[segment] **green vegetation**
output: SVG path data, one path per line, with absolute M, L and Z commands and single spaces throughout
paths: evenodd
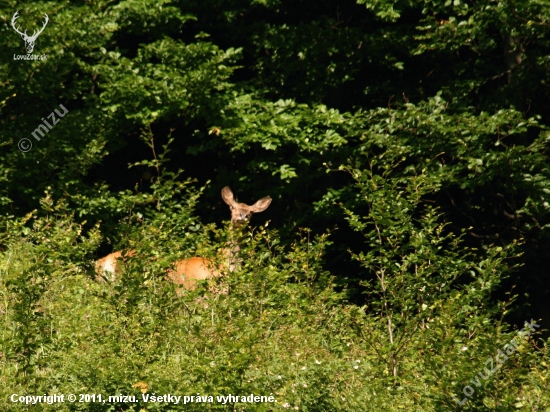
M 6 1 L 0 5 L 3 33 L 0 40 L 0 205 L 0 409 L 8 411 L 202 411 L 206 410 L 397 411 L 550 411 L 550 381 L 548 344 L 550 275 L 550 130 L 550 4 L 544 1 L 418 2 L 355 0 L 122 1 L 24 2 Z M 196 290 L 183 292 L 165 279 L 165 273 L 177 260 L 200 255 L 219 262 L 218 250 L 228 241 L 228 211 L 218 192 L 228 184 L 244 203 L 269 195 L 275 200 L 267 211 L 253 218 L 240 253 L 244 265 L 234 272 L 202 283 Z M 70 403 L 26 405 L 10 401 L 10 395 L 71 394 L 113 395 L 244 396 L 274 396 L 274 403 Z M 51 20 L 36 41 L 34 53 L 47 55 L 47 60 L 14 60 L 13 54 L 25 54 L 23 41 L 10 27 L 12 15 L 20 9 L 18 24 L 32 34 L 46 12 Z M 114 250 L 136 250 L 123 259 L 123 270 L 114 282 L 95 282 L 94 261 Z M 541 325 L 492 375 L 488 363 L 531 320 Z M 30 135 L 60 103 L 70 111 L 38 142 Z M 16 146 L 21 138 L 31 139 L 32 149 L 22 153 Z

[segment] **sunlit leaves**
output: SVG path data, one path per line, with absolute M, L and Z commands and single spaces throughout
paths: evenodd
M 121 58 L 114 56 L 108 61 L 95 67 L 97 71 L 103 73 L 101 87 L 105 90 L 101 96 L 102 103 L 106 104 L 118 102 L 127 119 L 134 119 L 139 123 L 146 125 L 166 116 L 177 116 L 184 112 L 188 115 L 195 115 L 209 106 L 209 101 L 225 88 L 229 87 L 227 80 L 233 70 L 231 64 L 239 56 L 239 50 L 222 51 L 210 43 L 198 43 L 187 45 L 167 38 L 148 45 L 139 50 L 135 59 Z

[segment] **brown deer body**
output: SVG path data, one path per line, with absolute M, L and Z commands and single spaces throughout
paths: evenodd
M 267 209 L 272 200 L 269 196 L 260 199 L 254 205 L 250 206 L 246 204 L 236 202 L 233 193 L 229 187 L 224 187 L 221 192 L 223 200 L 229 205 L 231 213 L 231 229 L 234 233 L 231 242 L 230 247 L 221 251 L 224 258 L 221 267 L 216 267 L 216 265 L 203 257 L 193 257 L 176 262 L 175 269 L 167 271 L 167 278 L 172 282 L 183 285 L 187 289 L 194 289 L 196 282 L 221 275 L 221 271 L 226 271 L 233 272 L 238 266 L 237 255 L 239 251 L 242 240 L 241 232 L 248 223 L 252 214 L 261 212 Z M 113 280 L 116 273 L 118 273 L 117 264 L 117 259 L 122 258 L 122 252 L 118 251 L 111 254 L 97 261 L 95 267 L 97 272 L 105 279 Z M 135 256 L 135 251 L 129 250 L 126 255 L 131 256 Z

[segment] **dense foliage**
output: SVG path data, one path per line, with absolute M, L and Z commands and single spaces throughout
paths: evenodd
M 550 236 L 550 77 L 550 4 L 543 0 L 462 1 L 310 0 L 146 0 L 54 2 L 1 2 L 0 123 L 0 391 L 2 410 L 280 410 L 329 411 L 550 410 L 548 359 Z M 198 255 L 217 260 L 217 250 L 228 240 L 227 210 L 218 193 L 229 184 L 242 202 L 269 195 L 275 200 L 267 211 L 255 217 L 241 252 L 244 265 L 235 272 L 183 293 L 163 277 L 175 260 Z M 255 404 L 39 404 L 30 408 L 8 400 L 13 393 L 34 395 L 64 393 L 213 395 L 273 395 L 278 402 Z M 137 255 L 125 257 L 122 275 L 111 283 L 96 283 L 93 262 L 110 251 L 136 249 Z M 487 363 L 532 319 L 542 327 L 522 341 L 494 375 L 487 373 Z M 46 60 L 18 60 L 25 44 L 11 26 L 12 16 L 19 9 L 17 24 L 29 33 L 41 27 L 46 12 L 50 22 L 36 40 L 34 54 L 46 54 Z M 38 140 L 32 133 L 61 104 L 69 111 Z M 29 152 L 17 149 L 21 138 L 33 143 Z

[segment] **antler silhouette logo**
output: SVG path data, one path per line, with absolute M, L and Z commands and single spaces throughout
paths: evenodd
M 22 38 L 24 40 L 26 49 L 28 54 L 32 53 L 34 48 L 36 39 L 42 32 L 46 26 L 49 20 L 48 15 L 44 13 L 45 20 L 43 25 L 41 29 L 36 32 L 36 29 L 31 37 L 27 35 L 26 30 L 22 33 L 16 26 L 16 19 L 19 18 L 18 11 L 16 11 L 12 18 L 11 23 L 13 28 Z

